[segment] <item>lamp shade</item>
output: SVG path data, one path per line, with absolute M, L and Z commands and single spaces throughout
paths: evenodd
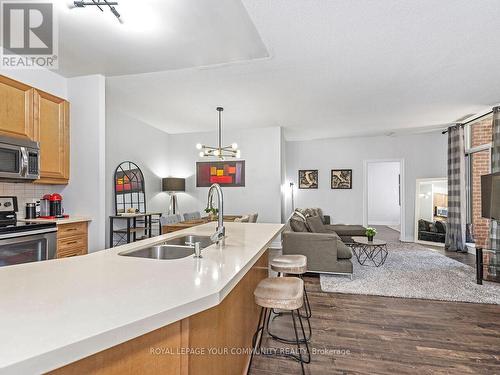
M 185 190 L 185 179 L 183 178 L 168 177 L 162 179 L 162 191 L 169 192 L 184 192 Z

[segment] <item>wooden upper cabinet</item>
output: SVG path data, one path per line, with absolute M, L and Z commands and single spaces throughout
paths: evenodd
M 67 184 L 69 181 L 69 155 L 70 151 L 69 146 L 69 103 L 65 100 L 47 93 L 34 89 L 34 140 L 40 142 L 40 179 L 35 183 L 52 184 Z
M 19 82 L 0 75 L 0 135 L 22 138 L 34 139 L 33 106 L 33 88 Z

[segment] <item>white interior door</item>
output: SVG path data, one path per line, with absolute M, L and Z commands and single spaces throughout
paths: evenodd
M 373 161 L 367 161 L 365 165 L 365 211 L 366 224 L 370 226 L 383 225 L 391 227 L 401 232 L 403 206 L 402 197 L 402 161 L 398 160 L 375 160 Z

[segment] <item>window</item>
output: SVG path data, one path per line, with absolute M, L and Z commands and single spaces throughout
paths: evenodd
M 481 189 L 480 180 L 482 175 L 490 173 L 491 167 L 492 126 L 492 115 L 467 125 L 465 130 L 466 136 L 466 167 L 467 189 L 467 222 L 471 224 L 474 238 L 477 246 L 487 247 L 489 232 L 489 220 L 481 218 Z

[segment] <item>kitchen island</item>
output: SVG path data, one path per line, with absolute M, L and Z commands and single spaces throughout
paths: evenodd
M 235 374 L 244 372 L 248 361 L 252 334 L 258 320 L 258 310 L 253 301 L 253 290 L 259 281 L 267 275 L 267 263 L 266 250 L 282 229 L 282 224 L 262 224 L 226 223 L 226 246 L 222 249 L 214 245 L 203 249 L 201 260 L 190 257 L 173 260 L 160 260 L 122 256 L 118 253 L 151 246 L 184 234 L 209 235 L 215 231 L 215 222 L 75 258 L 59 259 L 0 268 L 0 336 L 0 373 L 27 374 L 53 371 L 57 374 L 80 373 L 125 374 L 129 373 L 196 374 Z

